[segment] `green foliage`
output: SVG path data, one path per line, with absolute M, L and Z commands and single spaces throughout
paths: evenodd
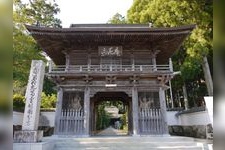
M 41 54 L 41 50 L 35 42 L 33 38 L 29 35 L 24 25 L 24 24 L 37 25 L 52 27 L 60 27 L 61 21 L 54 16 L 59 13 L 59 9 L 56 3 L 51 3 L 44 0 L 33 0 L 35 1 L 30 0 L 29 3 L 24 3 L 20 0 L 14 0 L 13 7 L 14 5 L 13 14 L 13 88 L 14 92 L 19 93 L 24 93 L 24 87 L 26 86 L 28 79 L 31 61 L 35 59 L 41 60 L 45 60 L 44 56 Z M 22 89 L 22 91 L 19 90 Z
M 41 108 L 55 108 L 56 106 L 56 104 L 57 98 L 55 94 L 48 95 L 43 92 L 42 91 L 41 98 Z
M 43 92 L 48 95 L 55 94 L 56 94 L 56 90 L 54 90 L 54 87 L 57 85 L 55 83 L 46 77 L 44 79 L 43 88 Z
M 127 130 L 128 127 L 127 122 L 128 118 L 126 117 L 128 116 L 127 113 L 127 112 L 123 114 L 121 118 L 121 129 L 126 130 Z
M 55 94 L 47 95 L 43 92 L 42 91 L 41 98 L 41 108 L 55 108 L 56 104 L 57 98 Z M 23 110 L 25 107 L 25 97 L 23 95 L 19 94 L 14 94 L 13 97 L 13 109 L 18 110 Z
M 152 23 L 154 27 L 170 27 L 184 25 L 193 24 L 197 25 L 190 36 L 185 42 L 184 45 L 173 57 L 174 70 L 181 70 L 182 74 L 181 73 L 182 77 L 177 77 L 172 82 L 174 97 L 179 97 L 179 92 L 177 91 L 182 91 L 182 87 L 185 81 L 187 88 L 189 99 L 197 99 L 202 98 L 202 95 L 207 95 L 205 83 L 208 79 L 204 79 L 203 69 L 201 68 L 203 57 L 207 57 L 212 58 L 212 36 L 213 18 L 212 0 L 134 0 L 133 4 L 128 11 L 127 19 L 129 23 Z M 208 64 L 212 64 L 212 59 Z
M 13 97 L 13 110 L 23 110 L 25 106 L 25 97 L 23 95 L 19 94 L 14 94 Z
M 126 24 L 127 23 L 127 19 L 126 21 L 125 16 L 120 15 L 122 14 L 117 13 L 111 18 L 110 19 L 108 22 L 108 23 L 113 24 Z
M 104 104 L 100 104 L 99 106 L 98 104 L 97 113 L 97 123 L 96 121 L 97 126 L 97 130 L 101 130 L 107 128 L 110 124 L 110 115 L 106 112 L 104 108 L 105 108 Z
M 123 114 L 121 118 L 120 117 L 121 121 L 121 129 L 122 129 L 126 130 L 128 126 L 127 125 L 127 110 L 126 110 L 124 105 L 122 101 L 103 101 L 98 105 L 97 110 L 97 123 L 96 121 L 97 126 L 97 130 L 101 130 L 107 128 L 110 124 L 110 118 L 111 118 L 110 114 L 105 111 L 106 106 L 107 107 L 114 106 L 118 108 L 120 113 L 121 111 Z
M 36 25 L 44 26 L 49 27 L 61 27 L 61 21 L 57 18 L 55 18 L 55 15 L 60 12 L 60 10 L 57 4 L 49 2 L 49 3 L 45 0 L 30 0 L 30 3 L 26 5 L 25 10 L 24 8 L 25 15 L 30 17 L 30 19 L 32 19 Z
M 193 32 L 185 45 L 188 54 L 193 57 L 200 59 L 204 56 L 208 54 L 209 50 L 212 49 L 212 4 L 207 3 L 207 1 L 203 0 L 179 0 L 181 1 L 173 0 L 143 0 L 138 4 L 139 0 L 135 0 L 132 6 L 128 12 L 128 21 L 131 23 L 147 23 L 151 22 L 156 27 L 170 27 L 182 25 L 193 24 L 197 24 L 196 28 Z
M 203 73 L 201 68 L 201 64 L 192 57 L 187 57 L 183 63 L 180 69 L 182 74 L 184 74 L 183 77 L 183 79 L 187 81 L 188 80 L 192 80 L 196 79 Z

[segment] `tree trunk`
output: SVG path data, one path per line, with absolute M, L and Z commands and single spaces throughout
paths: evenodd
M 188 105 L 188 98 L 187 93 L 186 84 L 184 82 L 183 88 L 182 86 L 184 99 L 184 104 L 185 110 L 187 110 L 189 106 Z
M 209 66 L 208 61 L 206 56 L 203 57 L 203 61 L 202 65 L 204 73 L 205 79 L 205 80 L 207 87 L 208 94 L 209 96 L 213 96 L 213 83 L 211 75 Z

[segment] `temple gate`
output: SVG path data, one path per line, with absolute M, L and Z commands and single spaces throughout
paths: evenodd
M 100 100 L 107 97 L 120 100 L 128 107 L 128 133 L 134 135 L 159 135 L 168 134 L 167 120 L 166 115 L 165 90 L 168 90 L 167 82 L 173 78 L 174 74 L 172 63 L 170 58 L 194 28 L 194 25 L 169 28 L 152 28 L 147 25 L 123 24 L 118 25 L 106 24 L 72 24 L 70 28 L 51 28 L 32 26 L 26 26 L 29 31 L 43 50 L 52 60 L 49 64 L 49 70 L 47 74 L 57 85 L 57 91 L 58 89 L 55 125 L 55 135 L 90 136 L 95 129 L 95 107 Z

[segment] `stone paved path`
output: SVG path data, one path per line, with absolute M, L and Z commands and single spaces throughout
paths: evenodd
M 96 134 L 99 136 L 111 136 L 122 135 L 126 135 L 127 133 L 121 130 L 118 130 L 112 127 L 110 127 L 106 128 L 105 130 L 103 130 Z

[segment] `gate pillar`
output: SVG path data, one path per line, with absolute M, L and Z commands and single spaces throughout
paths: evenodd
M 162 88 L 161 86 L 159 89 L 159 97 L 160 103 L 161 113 L 164 121 L 164 125 L 163 134 L 168 135 L 169 135 L 168 129 L 167 118 L 166 102 L 165 99 L 165 92 Z
M 138 116 L 138 94 L 137 87 L 132 87 L 132 107 L 133 123 L 133 136 L 135 136 L 139 134 L 139 126 L 138 119 L 139 121 Z
M 90 88 L 88 87 L 85 88 L 84 97 L 84 131 L 85 129 L 84 134 L 88 136 L 90 135 L 90 128 L 89 124 L 90 120 Z
M 57 92 L 57 97 L 56 108 L 55 119 L 55 123 L 54 134 L 57 135 L 59 131 L 60 123 L 59 124 L 60 120 L 61 112 L 62 108 L 63 94 L 63 89 L 60 87 L 58 87 Z

